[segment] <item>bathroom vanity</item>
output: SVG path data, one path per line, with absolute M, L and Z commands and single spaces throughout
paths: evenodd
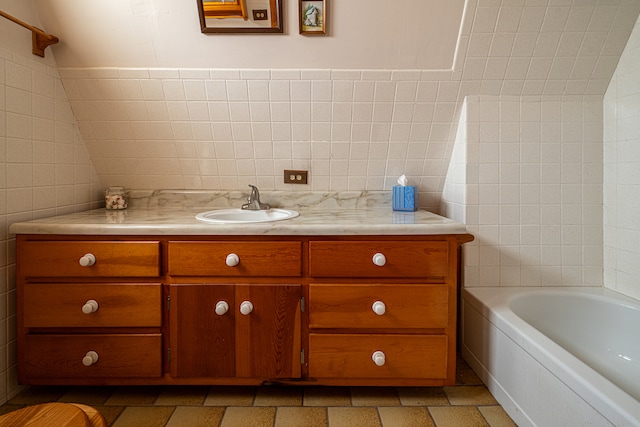
M 193 216 L 202 209 L 129 209 L 124 212 L 93 211 L 13 224 L 10 230 L 16 234 L 17 255 L 18 371 L 21 384 L 219 384 L 238 385 L 273 383 L 330 385 L 454 385 L 455 379 L 457 298 L 460 245 L 473 239 L 460 224 L 425 211 L 397 214 L 388 209 L 300 210 L 300 216 L 291 220 L 258 224 L 227 225 L 198 223 Z

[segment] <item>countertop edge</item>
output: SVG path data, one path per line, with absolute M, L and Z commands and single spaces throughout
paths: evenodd
M 194 219 L 198 209 L 131 209 L 114 212 L 99 209 L 14 223 L 9 226 L 9 233 L 14 235 L 160 235 L 246 236 L 251 235 L 310 235 L 326 236 L 333 235 L 457 235 L 468 234 L 465 224 L 426 211 L 404 212 L 400 213 L 381 208 L 364 209 L 322 210 L 301 210 L 298 218 L 280 221 L 238 224 L 209 224 Z
M 228 236 L 267 235 L 398 235 L 440 235 L 469 234 L 464 226 L 444 226 L 440 225 L 403 227 L 392 229 L 388 227 L 354 226 L 345 227 L 327 226 L 297 226 L 270 228 L 260 227 L 244 227 L 240 229 L 231 230 L 220 227 L 206 227 L 198 226 L 194 227 L 122 226 L 91 228 L 84 226 L 54 225 L 43 225 L 33 226 L 26 223 L 20 223 L 10 227 L 10 233 L 17 235 L 138 235 L 142 236 L 159 235 L 209 235 L 213 236 L 224 235 Z

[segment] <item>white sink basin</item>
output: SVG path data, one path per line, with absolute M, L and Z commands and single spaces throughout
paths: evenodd
M 270 222 L 290 219 L 299 216 L 298 212 L 293 210 L 272 208 L 268 210 L 245 210 L 236 208 L 230 209 L 214 210 L 200 213 L 196 215 L 196 219 L 203 222 L 212 223 L 247 223 Z

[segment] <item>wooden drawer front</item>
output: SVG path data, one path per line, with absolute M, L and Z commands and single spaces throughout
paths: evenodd
M 169 242 L 169 274 L 176 276 L 266 276 L 270 277 L 279 276 L 301 276 L 301 242 L 175 242 Z M 227 265 L 227 257 L 232 254 L 238 255 L 238 264 L 234 266 Z
M 315 277 L 395 277 L 399 278 L 422 277 L 447 277 L 449 268 L 448 242 L 384 241 L 310 241 L 309 246 L 309 264 L 310 276 Z M 382 266 L 374 264 L 373 259 L 376 254 L 383 254 L 387 262 Z
M 54 378 L 117 377 L 158 377 L 162 375 L 162 345 L 161 334 L 111 334 L 107 335 L 25 335 L 25 359 L 23 364 L 25 376 L 35 378 L 39 377 Z M 98 355 L 98 361 L 88 367 L 83 364 L 83 360 L 89 351 L 95 351 Z
M 369 285 L 317 284 L 309 285 L 309 316 L 310 328 L 445 328 L 448 324 L 448 287 L 443 285 Z M 375 314 L 373 305 L 377 302 L 376 308 L 380 309 L 380 303 L 384 304 L 384 315 Z
M 160 327 L 162 323 L 161 300 L 161 284 L 157 283 L 145 284 L 25 284 L 24 289 L 24 300 L 23 304 L 24 322 L 24 327 Z M 86 315 L 82 308 L 92 300 L 97 303 L 97 310 Z
M 310 334 L 309 340 L 309 377 L 314 378 L 413 378 L 445 379 L 447 375 L 447 335 L 367 335 L 345 334 Z M 379 366 L 374 363 L 372 357 L 375 351 L 382 351 L 385 356 L 385 362 L 383 366 Z
M 19 249 L 18 256 L 19 274 L 28 277 L 150 277 L 160 276 L 160 242 L 148 242 L 144 241 L 132 242 L 74 241 L 25 241 Z M 95 258 L 95 264 L 88 266 L 81 266 L 80 259 L 87 254 L 93 254 Z

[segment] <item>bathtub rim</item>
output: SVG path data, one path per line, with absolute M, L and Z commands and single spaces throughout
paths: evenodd
M 504 333 L 516 344 L 605 418 L 616 426 L 623 422 L 627 425 L 638 425 L 640 421 L 640 403 L 606 378 L 597 372 L 518 316 L 511 310 L 510 303 L 514 298 L 530 293 L 544 293 L 551 292 L 576 293 L 593 297 L 602 297 L 638 307 L 640 307 L 639 301 L 609 289 L 601 287 L 471 287 L 462 289 L 462 301 L 467 303 L 495 327 Z M 516 408 L 520 406 L 516 402 L 512 402 Z

